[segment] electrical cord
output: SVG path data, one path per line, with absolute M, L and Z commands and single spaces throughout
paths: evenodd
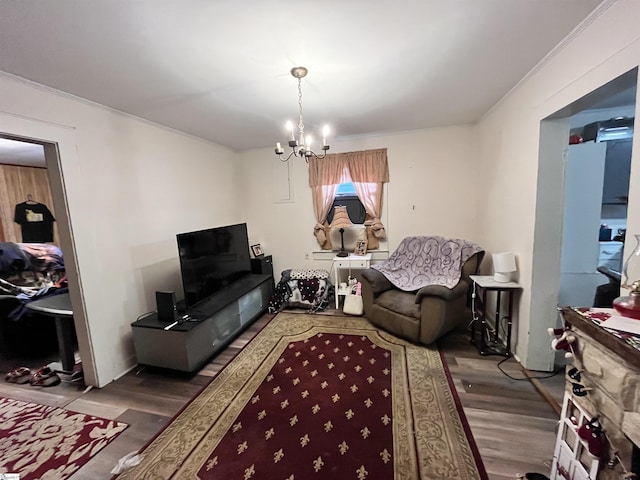
M 472 318 L 470 322 L 469 322 L 467 326 L 467 330 L 471 331 L 473 328 L 474 323 L 476 323 L 479 319 L 478 315 L 477 314 L 475 303 L 476 295 L 476 284 L 474 280 L 473 285 L 473 289 L 471 295 L 471 308 Z
M 142 319 L 147 317 L 156 313 L 156 311 L 151 311 L 140 315 L 136 320 L 137 321 L 141 320 Z
M 563 371 L 564 367 L 556 369 L 556 370 L 548 375 L 544 376 L 526 376 L 523 378 L 517 378 L 512 376 L 504 370 L 501 366 L 505 361 L 510 360 L 508 359 L 512 357 L 506 357 L 497 363 L 497 367 L 504 375 L 513 380 L 520 381 L 528 381 L 534 379 L 538 380 L 551 378 L 558 374 L 559 372 Z

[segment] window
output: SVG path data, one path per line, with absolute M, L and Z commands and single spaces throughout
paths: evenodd
M 340 184 L 338 188 L 336 193 L 336 197 L 346 197 L 355 196 L 357 197 L 356 191 L 353 182 L 349 181 L 350 182 L 345 182 Z
M 336 205 L 337 206 L 345 206 L 351 222 L 355 224 L 364 224 L 366 217 L 366 210 L 356 193 L 353 182 L 343 182 L 339 185 L 331 207 L 327 216 L 327 220 L 330 225 L 332 223 Z
M 365 210 L 367 231 L 377 239 L 384 239 L 386 234 L 380 218 L 382 206 L 382 195 L 384 186 L 389 180 L 387 157 L 387 152 L 385 148 L 375 150 L 361 151 L 327 155 L 322 160 L 315 157 L 309 158 L 309 185 L 312 191 L 312 199 L 316 223 L 313 230 L 318 242 L 324 249 L 327 245 L 327 236 L 325 231 L 330 222 L 328 217 L 330 210 L 334 209 L 337 201 L 341 203 L 346 202 L 350 195 L 357 208 L 361 204 Z M 361 217 L 354 213 L 354 217 L 350 217 L 352 222 L 356 222 L 355 217 Z M 371 249 L 378 248 L 371 243 Z M 341 196 L 337 194 L 340 189 Z

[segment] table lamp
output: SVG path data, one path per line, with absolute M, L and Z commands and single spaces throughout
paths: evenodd
M 502 253 L 497 253 L 492 255 L 494 268 L 494 281 L 502 283 L 510 282 L 512 279 L 512 275 L 516 270 L 515 255 L 510 252 L 504 252 Z

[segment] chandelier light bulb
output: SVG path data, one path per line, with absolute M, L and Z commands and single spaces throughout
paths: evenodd
M 291 121 L 287 121 L 285 127 L 288 132 L 289 132 L 290 136 L 290 140 L 295 140 L 294 133 L 294 129 L 293 124 Z

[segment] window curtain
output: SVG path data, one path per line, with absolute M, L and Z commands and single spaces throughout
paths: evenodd
M 384 226 L 380 219 L 382 201 L 383 183 L 389 182 L 389 175 L 386 149 L 330 154 L 323 159 L 312 157 L 309 162 L 309 184 L 312 190 L 313 205 L 316 222 L 314 233 L 320 245 L 324 245 L 326 241 L 324 226 L 330 208 L 333 202 L 339 184 L 348 181 L 352 181 L 355 189 L 367 212 L 371 219 L 364 223 L 370 227 L 376 238 L 385 238 Z

